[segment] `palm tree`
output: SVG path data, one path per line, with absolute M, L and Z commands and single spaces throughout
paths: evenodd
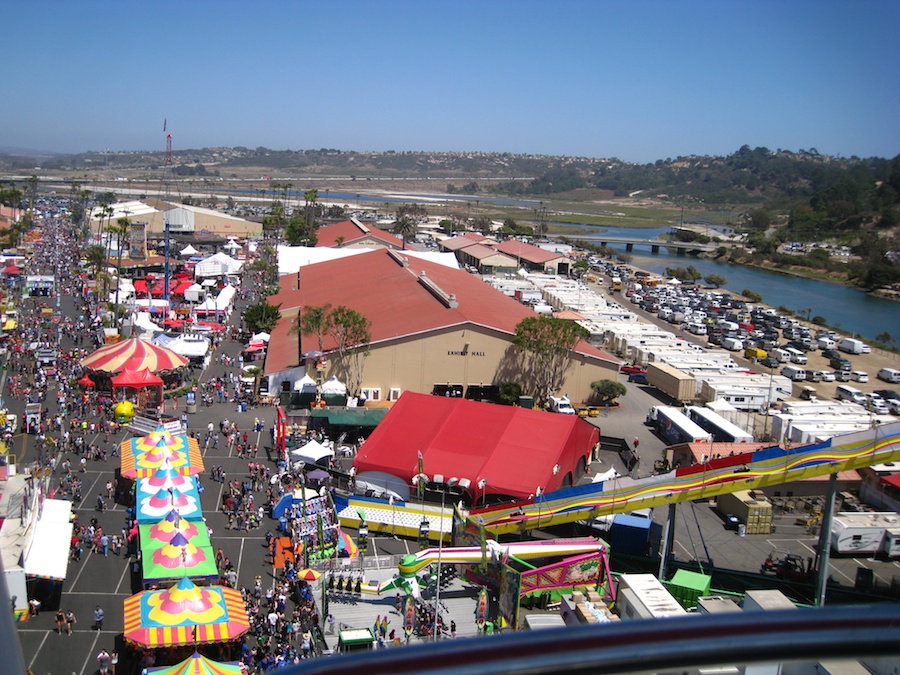
M 115 312 L 118 317 L 119 298 L 121 274 L 122 247 L 125 236 L 129 232 L 130 224 L 128 217 L 122 217 L 117 220 L 117 224 L 108 226 L 108 233 L 116 235 L 117 245 L 117 259 L 116 278 L 117 284 L 115 302 Z
M 316 228 L 315 221 L 315 216 L 316 204 L 318 197 L 318 189 L 309 189 L 304 192 L 306 222 L 307 232 L 315 232 Z
M 403 242 L 402 247 L 404 251 L 406 248 L 407 239 L 416 235 L 418 227 L 415 221 L 408 216 L 405 215 L 395 222 L 393 227 L 394 233 L 401 237 Z

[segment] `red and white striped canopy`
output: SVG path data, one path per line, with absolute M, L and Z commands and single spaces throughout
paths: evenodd
M 81 360 L 81 364 L 85 369 L 110 373 L 118 373 L 126 369 L 136 371 L 147 369 L 153 373 L 180 368 L 188 363 L 187 359 L 171 350 L 151 343 L 138 338 L 132 338 L 118 343 L 104 346 Z

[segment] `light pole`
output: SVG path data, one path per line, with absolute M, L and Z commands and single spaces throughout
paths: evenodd
M 441 489 L 441 509 L 438 530 L 438 550 L 437 573 L 435 596 L 435 610 L 434 627 L 433 631 L 435 641 L 439 639 L 439 635 L 438 628 L 440 612 L 440 598 L 441 576 L 442 554 L 443 529 L 445 497 L 446 492 Z

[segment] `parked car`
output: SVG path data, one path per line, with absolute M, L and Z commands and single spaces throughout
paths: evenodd
M 895 399 L 900 400 L 900 395 L 897 391 L 890 389 L 878 389 L 873 392 L 879 395 L 886 400 Z
M 776 358 L 769 356 L 766 357 L 759 362 L 759 364 L 767 368 L 776 368 L 780 366 L 780 362 Z
M 868 374 L 863 371 L 851 371 L 851 380 L 862 383 L 867 383 L 869 380 Z
M 646 372 L 633 372 L 628 375 L 628 382 L 632 382 L 645 385 L 648 384 L 648 376 Z
M 830 371 L 820 371 L 821 377 L 821 381 L 826 382 L 833 382 L 836 380 L 836 376 L 834 372 Z
M 891 413 L 896 415 L 900 415 L 900 399 L 893 398 L 885 400 L 889 408 Z
M 843 382 L 847 382 L 851 381 L 851 372 L 847 370 L 839 370 L 834 372 L 835 377 L 836 381 Z
M 838 350 L 834 349 L 826 349 L 821 352 L 823 357 L 827 359 L 831 359 L 837 357 L 843 358 L 841 354 Z
M 647 371 L 645 367 L 637 364 L 626 364 L 621 367 L 620 370 L 621 373 L 630 375 L 636 373 L 646 373 Z
M 829 363 L 830 367 L 836 370 L 842 370 L 851 371 L 853 370 L 851 362 L 845 358 L 841 356 L 835 356 L 830 359 Z

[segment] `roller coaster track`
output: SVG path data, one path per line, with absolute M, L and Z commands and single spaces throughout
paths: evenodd
M 641 479 L 619 478 L 603 482 L 563 489 L 531 499 L 471 511 L 469 516 L 482 521 L 487 531 L 494 535 L 523 531 L 676 502 L 710 498 L 721 494 L 797 481 L 808 478 L 900 460 L 900 422 L 873 427 L 869 430 L 838 436 L 820 443 L 787 449 L 775 446 L 737 455 L 720 458 Z

